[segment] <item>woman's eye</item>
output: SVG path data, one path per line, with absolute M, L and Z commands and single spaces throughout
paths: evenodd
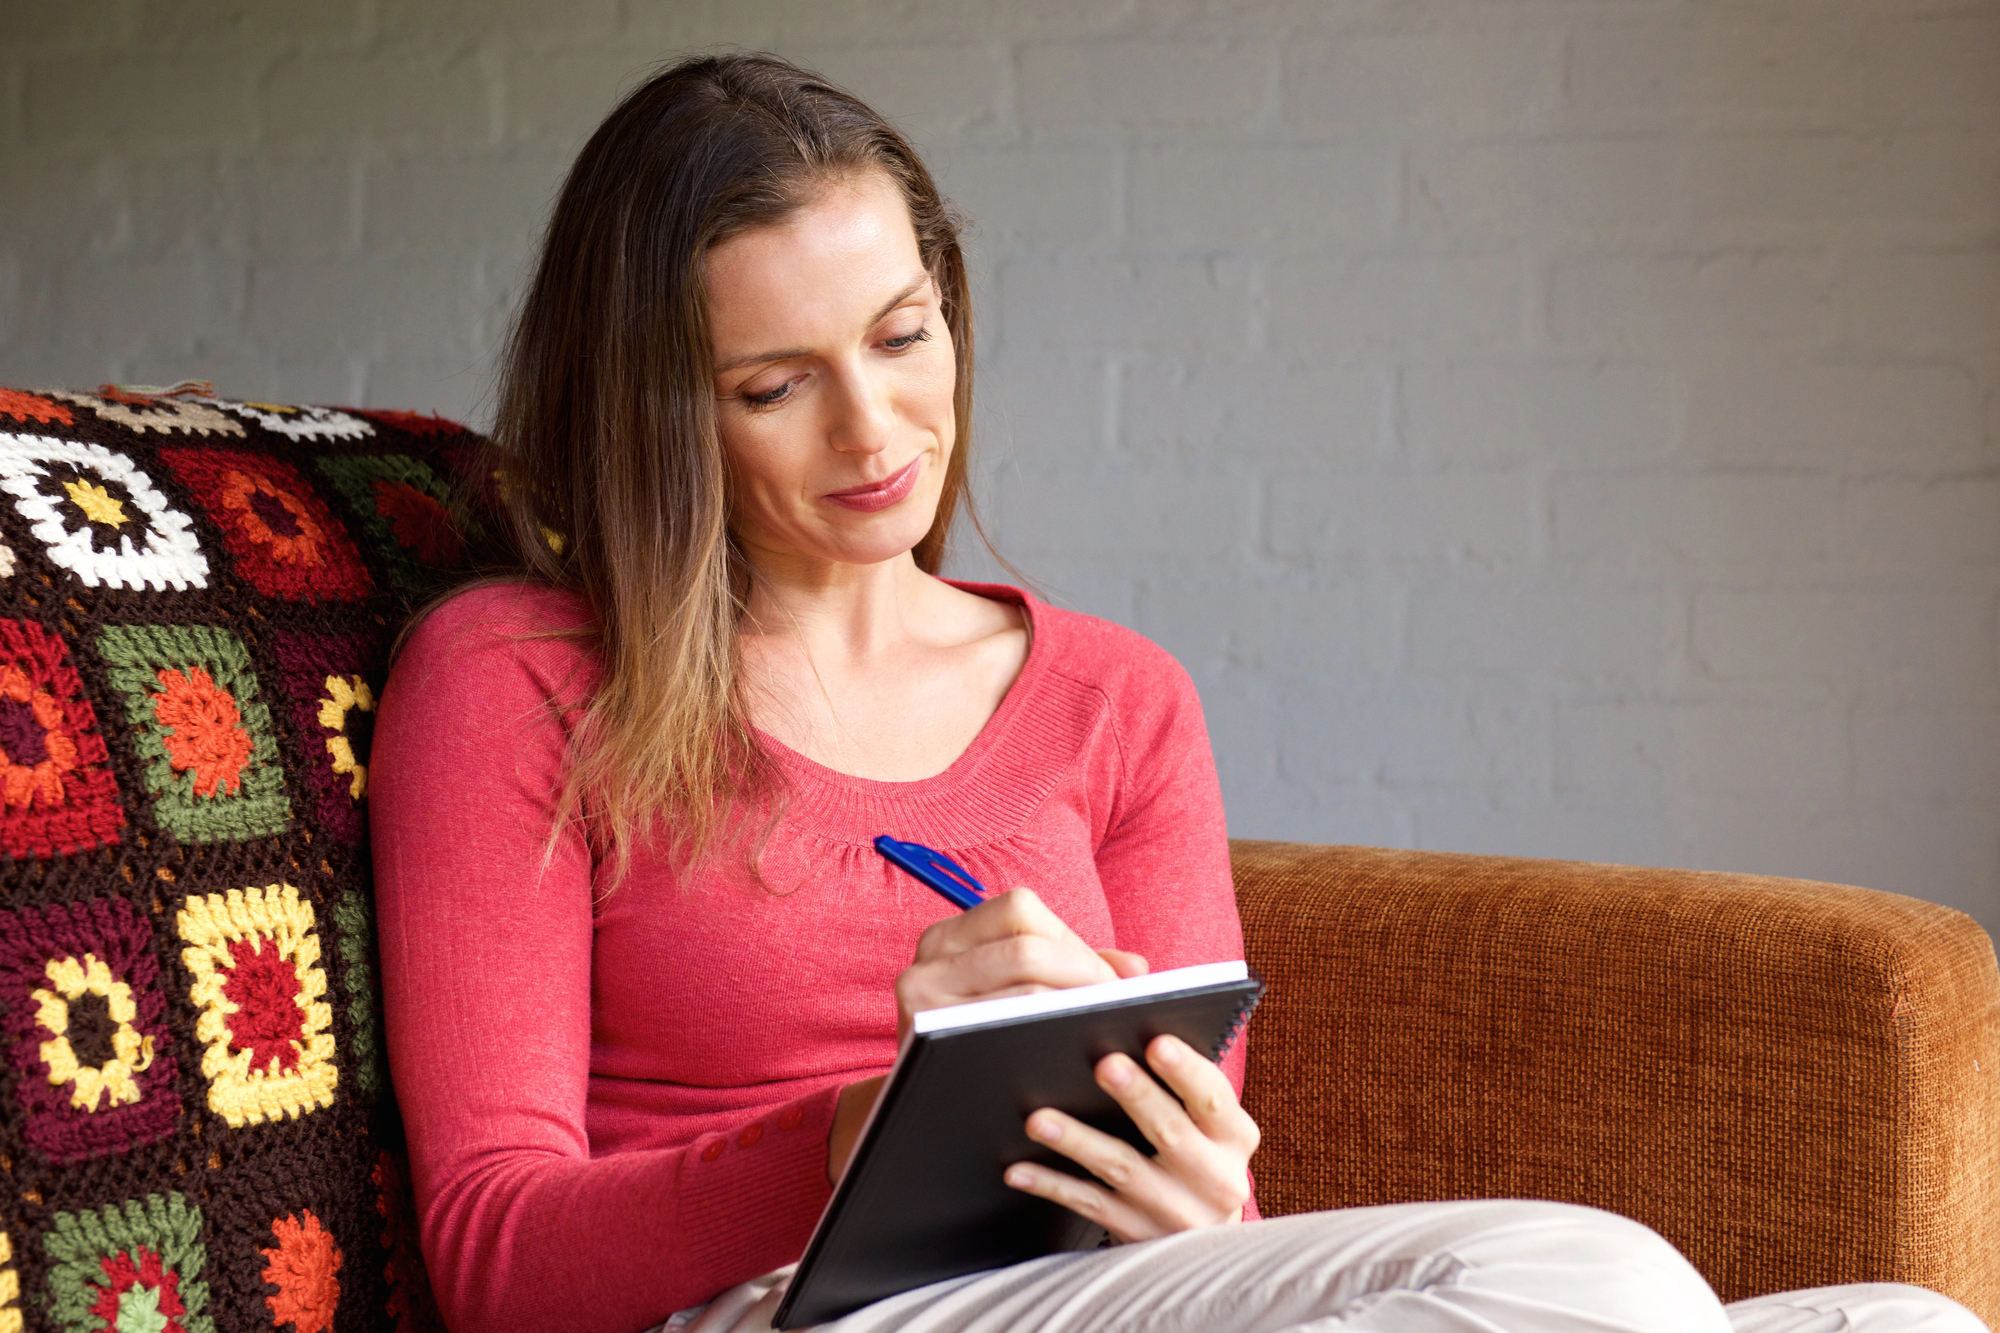
M 775 405 L 789 395 L 793 386 L 793 381 L 786 381 L 773 389 L 762 393 L 746 393 L 742 395 L 745 402 L 753 406 L 760 407 Z
M 926 328 L 921 328 L 914 332 L 897 338 L 886 340 L 882 346 L 894 351 L 901 351 L 929 339 L 931 335 Z

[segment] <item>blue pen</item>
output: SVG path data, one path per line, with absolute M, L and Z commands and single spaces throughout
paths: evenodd
M 875 849 L 887 859 L 963 910 L 968 910 L 985 901 L 985 887 L 949 857 L 931 848 L 881 835 L 874 840 Z

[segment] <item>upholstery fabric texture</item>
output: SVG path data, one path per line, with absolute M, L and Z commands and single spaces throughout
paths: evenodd
M 2000 981 L 1990 940 L 1971 918 L 1942 906 L 1859 888 L 1764 877 L 1423 852 L 1238 841 L 1232 851 L 1249 955 L 1269 984 L 1252 1043 L 1245 1101 L 1265 1133 L 1254 1167 L 1265 1214 L 1421 1199 L 1527 1196 L 1603 1206 L 1651 1225 L 1684 1251 L 1727 1301 L 1795 1287 L 1901 1280 L 1945 1292 L 2000 1326 L 2000 1103 Z

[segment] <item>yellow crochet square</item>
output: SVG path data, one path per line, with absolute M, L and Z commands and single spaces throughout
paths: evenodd
M 332 1104 L 338 1074 L 327 991 L 313 909 L 290 884 L 187 897 L 177 919 L 185 965 L 194 978 L 189 998 L 200 1011 L 194 1034 L 205 1047 L 200 1069 L 209 1081 L 208 1105 L 233 1128 L 306 1113 Z
M 18 1305 L 20 1286 L 18 1275 L 14 1268 L 11 1240 L 4 1232 L 0 1232 L 0 1333 L 22 1333 L 24 1316 Z

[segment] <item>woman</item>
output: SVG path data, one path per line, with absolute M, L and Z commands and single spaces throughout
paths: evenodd
M 497 430 L 515 572 L 440 605 L 410 635 L 384 698 L 374 752 L 375 843 L 391 1045 L 433 1281 L 454 1328 L 763 1329 L 915 1011 L 1241 955 L 1221 807 L 1197 700 L 1184 672 L 1138 636 L 1005 588 L 954 584 L 934 576 L 964 494 L 971 393 L 972 318 L 953 219 L 909 145 L 853 98 L 772 57 L 720 57 L 678 65 L 628 97 L 586 146 L 561 194 L 509 354 Z M 838 1329 L 1448 1329 L 1728 1330 L 1729 1318 L 1680 1255 L 1638 1224 L 1583 1208 L 1505 1201 L 1355 1210 L 1257 1224 L 1247 1168 L 1257 1131 L 1240 1107 L 1242 1044 L 1219 1068 L 1165 1038 L 1147 1050 L 1150 1072 L 1113 1056 L 1096 1073 L 1162 1151 L 1150 1159 L 1049 1109 L 1030 1116 L 1028 1130 L 1092 1172 L 1095 1183 L 1019 1164 L 1006 1183 L 1069 1205 L 1136 1245 L 1048 1259 L 895 1297 L 840 1321 Z M 1024 886 L 960 916 L 877 858 L 869 842 L 884 831 L 946 848 L 991 883 Z M 1962 1309 L 1908 1288 L 1840 1296 L 1906 1310 L 1896 1328 L 1977 1329 Z

